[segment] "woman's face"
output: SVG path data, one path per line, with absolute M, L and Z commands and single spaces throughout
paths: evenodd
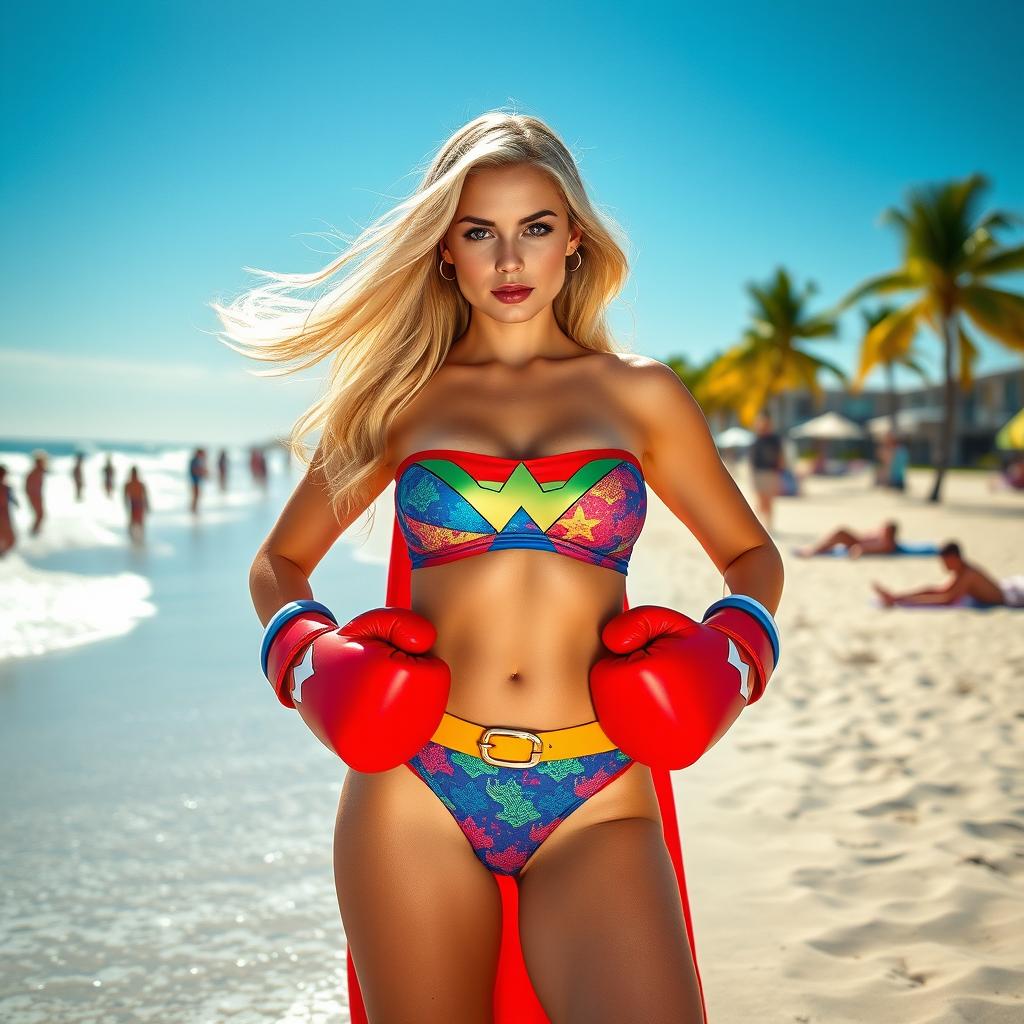
M 570 231 L 567 213 L 558 190 L 546 173 L 529 164 L 509 167 L 481 169 L 470 174 L 465 181 L 456 213 L 440 245 L 446 265 L 443 269 L 448 278 L 455 276 L 457 286 L 473 308 L 503 323 L 526 322 L 553 301 L 561 290 L 567 271 L 567 257 L 574 253 L 583 233 L 577 228 Z M 510 303 L 497 298 L 493 290 L 509 283 L 533 288 L 523 300 Z

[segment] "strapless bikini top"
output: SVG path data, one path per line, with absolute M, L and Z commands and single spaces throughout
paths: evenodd
M 629 559 L 646 517 L 647 492 L 638 458 L 625 449 L 598 448 L 526 459 L 507 458 L 448 449 L 428 449 L 410 454 L 396 469 L 395 509 L 397 522 L 404 537 L 413 569 L 435 565 L 490 551 L 517 548 L 551 551 L 627 574 Z

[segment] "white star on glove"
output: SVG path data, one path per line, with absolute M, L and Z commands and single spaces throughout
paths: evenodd
M 746 702 L 749 698 L 748 676 L 751 668 L 742 659 L 732 638 L 728 638 L 728 663 L 734 666 L 740 674 L 741 679 L 740 692 Z
M 312 642 L 307 648 L 304 656 L 301 662 L 297 665 L 293 671 L 293 681 L 292 698 L 293 702 L 301 703 L 301 688 L 303 683 L 308 679 L 314 675 L 313 660 L 313 646 Z

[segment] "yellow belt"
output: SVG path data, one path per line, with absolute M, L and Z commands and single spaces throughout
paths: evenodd
M 489 727 L 465 720 L 446 712 L 431 739 L 446 747 L 480 758 L 492 765 L 515 768 L 528 768 L 542 761 L 578 757 L 615 749 L 615 744 L 607 737 L 598 721 L 550 731 L 536 732 L 517 728 Z

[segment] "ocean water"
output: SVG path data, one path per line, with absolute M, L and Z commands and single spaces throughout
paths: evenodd
M 0 660 L 67 648 L 127 632 L 139 620 L 154 614 L 148 569 L 156 560 L 173 558 L 176 552 L 165 537 L 166 528 L 191 524 L 187 470 L 191 449 L 179 447 L 140 446 L 134 449 L 85 448 L 83 501 L 76 501 L 72 479 L 73 447 L 66 444 L 0 441 L 0 460 L 19 505 L 11 510 L 18 542 L 14 550 L 0 560 Z M 229 450 L 228 488 L 222 493 L 215 481 L 207 482 L 199 520 L 204 527 L 240 521 L 262 497 L 250 478 L 245 451 Z M 121 489 L 131 466 L 137 466 L 149 495 L 148 540 L 143 549 L 129 543 L 126 514 Z M 37 537 L 29 536 L 32 514 L 24 493 L 24 479 L 32 464 L 31 450 L 39 446 L 48 451 L 48 470 L 44 480 L 45 521 Z M 115 470 L 115 489 L 110 499 L 102 489 L 101 469 L 109 450 Z M 73 552 L 87 553 L 88 572 L 60 571 Z M 272 453 L 281 469 L 288 470 L 282 453 Z
M 86 462 L 86 501 L 73 499 L 70 453 L 51 458 L 45 493 L 50 513 L 39 538 L 26 539 L 28 518 L 21 482 L 30 457 L 9 447 L 0 454 L 23 508 L 15 510 L 19 547 L 0 562 L 0 602 L 5 618 L 0 649 L 0 825 L 4 856 L 0 937 L 0 1020 L 14 1024 L 109 1022 L 333 1022 L 349 1020 L 344 995 L 344 939 L 334 891 L 331 855 L 334 818 L 345 766 L 310 735 L 296 714 L 280 706 L 259 669 L 260 624 L 248 595 L 248 566 L 299 477 L 274 451 L 266 493 L 250 484 L 244 451 L 234 451 L 227 493 L 208 480 L 198 518 L 188 512 L 187 448 L 114 453 L 119 490 L 127 464 L 138 464 L 153 506 L 144 546 L 130 544 L 120 500 L 107 500 L 99 484 L 100 453 Z M 358 522 L 329 552 L 310 578 L 314 593 L 344 619 L 384 601 L 391 488 L 379 499 L 376 527 L 364 542 Z

